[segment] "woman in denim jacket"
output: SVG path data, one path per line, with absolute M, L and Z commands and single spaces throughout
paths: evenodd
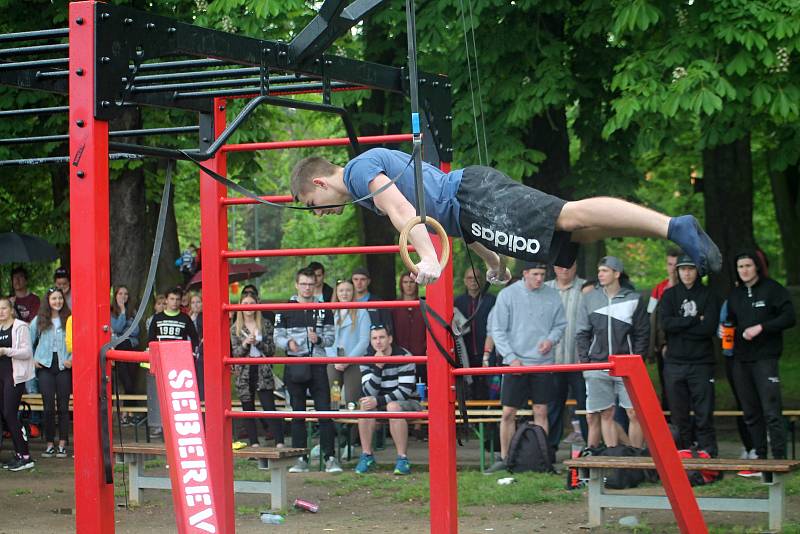
M 30 325 L 31 339 L 34 350 L 34 357 L 38 380 L 44 406 L 44 433 L 47 444 L 46 450 L 42 453 L 42 457 L 50 457 L 67 458 L 66 445 L 69 433 L 69 402 L 72 386 L 72 354 L 67 351 L 65 341 L 66 324 L 70 312 L 61 290 L 52 286 L 48 291 L 37 315 Z M 57 450 L 54 444 L 56 403 L 58 414 L 59 439 Z

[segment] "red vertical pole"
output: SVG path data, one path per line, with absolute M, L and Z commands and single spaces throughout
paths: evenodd
M 94 55 L 94 1 L 69 3 L 69 52 L 70 230 L 72 285 L 74 291 L 73 312 L 74 365 L 73 372 L 75 471 L 76 532 L 81 533 L 114 533 L 114 484 L 106 484 L 101 451 L 101 432 L 98 415 L 98 405 L 100 381 L 99 348 L 110 339 L 109 326 L 109 200 L 108 177 L 108 122 L 94 119 Z
M 227 196 L 226 188 L 200 171 L 201 234 L 204 352 L 206 430 L 210 438 L 208 442 L 209 468 L 217 502 L 217 511 L 222 532 L 231 533 L 235 531 L 234 517 L 233 462 L 231 443 L 232 431 L 231 420 L 224 414 L 231 408 L 230 370 L 223 363 L 223 357 L 230 354 L 229 318 L 221 307 L 228 302 L 228 263 L 222 259 L 221 252 L 228 249 L 227 210 L 219 200 Z M 215 99 L 213 114 L 213 131 L 215 139 L 224 129 L 226 124 L 226 102 L 222 99 Z M 226 175 L 226 153 L 220 150 L 214 158 L 206 162 L 206 166 L 222 175 Z
M 429 387 L 429 447 L 430 479 L 430 515 L 431 533 L 442 534 L 456 534 L 458 530 L 456 464 L 455 403 L 455 382 L 448 363 L 438 350 L 428 332 L 427 352 L 428 358 L 427 368 Z M 438 281 L 427 288 L 426 293 L 428 304 L 443 318 L 450 324 L 453 314 L 453 275 L 451 259 Z M 452 341 L 444 329 L 434 321 L 432 327 L 435 336 L 453 357 L 454 351 Z M 432 238 L 439 254 L 440 243 L 437 237 Z
M 681 532 L 685 534 L 701 534 L 707 532 L 707 528 L 662 412 L 660 403 L 654 390 L 645 366 L 640 356 L 630 355 L 611 356 L 609 360 L 615 365 L 609 375 L 622 377 L 643 430 L 645 437 Z

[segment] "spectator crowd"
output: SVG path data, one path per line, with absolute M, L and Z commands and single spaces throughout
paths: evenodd
M 782 332 L 795 324 L 795 313 L 788 291 L 769 276 L 766 258 L 759 252 L 743 252 L 736 257 L 737 284 L 722 301 L 704 284 L 692 259 L 675 249 L 667 254 L 667 276 L 646 298 L 634 288 L 620 257 L 602 257 L 592 280 L 578 278 L 575 265 L 567 268 L 535 263 L 522 264 L 518 278 L 494 295 L 483 290 L 483 273 L 471 266 L 463 273 L 464 293 L 455 297 L 453 325 L 463 363 L 472 367 L 489 366 L 529 367 L 607 361 L 611 354 L 639 354 L 657 363 L 663 410 L 668 410 L 678 448 L 695 448 L 716 457 L 719 453 L 714 420 L 717 337 L 721 337 L 725 372 L 743 416 L 736 421 L 744 458 L 786 458 L 787 435 L 783 419 L 778 362 L 783 350 Z M 238 358 L 269 358 L 279 350 L 289 356 L 329 356 L 330 365 L 285 365 L 282 376 L 268 363 L 233 366 L 234 390 L 244 410 L 274 410 L 282 398 L 293 411 L 305 411 L 309 400 L 316 411 L 351 409 L 381 412 L 414 412 L 424 410 L 427 376 L 425 365 L 386 362 L 363 365 L 336 362 L 338 357 L 426 355 L 426 330 L 420 306 L 323 310 L 297 308 L 275 314 L 251 310 L 234 312 L 230 325 L 231 355 Z M 70 418 L 69 401 L 72 386 L 71 303 L 69 273 L 61 267 L 54 274 L 53 285 L 41 299 L 27 288 L 28 272 L 16 267 L 11 276 L 12 295 L 0 299 L 0 405 L 3 425 L 13 442 L 14 457 L 3 466 L 14 472 L 34 467 L 26 430 L 17 415 L 23 393 L 40 393 L 43 401 L 41 424 L 46 445 L 42 457 L 68 458 Z M 499 424 L 499 455 L 487 472 L 504 471 L 519 410 L 532 405 L 532 420 L 544 430 L 552 460 L 562 442 L 587 446 L 646 445 L 641 425 L 622 379 L 601 370 L 562 373 L 516 373 L 472 378 L 466 386 L 467 399 L 498 400 L 503 409 Z M 117 348 L 135 350 L 154 340 L 189 340 L 194 350 L 201 396 L 203 392 L 202 298 L 177 286 L 155 297 L 153 315 L 146 319 L 143 333 L 133 321 L 135 310 L 128 287 L 119 284 L 110 294 L 112 340 L 130 334 Z M 315 261 L 295 273 L 293 303 L 388 301 L 370 290 L 372 276 L 363 266 L 329 286 L 323 264 Z M 114 388 L 127 393 L 147 393 L 147 424 L 150 439 L 159 439 L 163 433 L 155 381 L 136 364 L 116 362 Z M 244 420 L 242 446 L 258 447 L 270 439 L 283 448 L 287 430 L 292 447 L 306 447 L 308 426 L 302 418 L 285 425 L 281 419 Z M 388 419 L 396 454 L 394 474 L 411 473 L 408 451 L 409 433 L 425 440 L 423 428 L 410 429 L 406 419 Z M 362 445 L 355 471 L 364 474 L 374 468 L 375 419 L 361 419 L 351 437 Z M 320 451 L 326 473 L 340 472 L 334 423 L 324 418 L 318 424 Z M 398 278 L 398 301 L 419 299 L 419 287 L 407 271 Z M 259 290 L 248 284 L 240 291 L 239 304 L 259 305 Z M 188 251 L 178 264 L 187 282 L 195 272 Z M 289 472 L 308 472 L 310 458 L 300 457 Z M 133 414 L 121 413 L 121 425 L 142 424 Z

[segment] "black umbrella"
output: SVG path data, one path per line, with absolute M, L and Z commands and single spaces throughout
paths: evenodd
M 39 262 L 53 261 L 58 258 L 58 252 L 56 248 L 48 242 L 42 238 L 26 234 L 21 234 L 13 232 L 0 233 L 0 264 Z

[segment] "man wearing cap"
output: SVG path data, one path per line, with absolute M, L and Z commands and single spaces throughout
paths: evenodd
M 544 263 L 524 263 L 522 271 L 522 280 L 512 284 L 500 292 L 496 301 L 489 330 L 498 352 L 503 355 L 503 364 L 509 366 L 532 366 L 553 364 L 555 356 L 554 346 L 561 340 L 567 325 L 567 321 L 559 293 L 554 289 L 544 285 L 547 269 Z M 516 429 L 515 421 L 517 410 L 526 407 L 530 398 L 533 403 L 534 422 L 548 432 L 547 405 L 553 397 L 553 379 L 551 373 L 525 373 L 521 374 L 506 374 L 503 381 L 501 393 L 502 412 L 500 426 L 500 439 L 501 459 L 488 469 L 487 474 L 508 468 L 506 462 L 510 443 Z
M 767 459 L 767 429 L 770 443 L 774 459 L 786 459 L 786 430 L 783 418 L 778 363 L 783 347 L 783 331 L 794 326 L 796 320 L 793 306 L 789 293 L 782 285 L 766 276 L 762 262 L 754 251 L 745 251 L 736 256 L 736 267 L 739 284 L 730 294 L 728 300 L 728 319 L 735 326 L 733 374 L 745 419 L 758 458 Z
M 646 307 L 640 303 L 639 293 L 619 284 L 624 271 L 622 260 L 612 255 L 602 258 L 598 266 L 598 287 L 584 296 L 576 334 L 576 347 L 579 359 L 583 363 L 607 362 L 610 354 L 645 354 L 649 341 L 649 323 Z M 599 446 L 601 436 L 607 447 L 619 445 L 619 438 L 614 418 L 616 402 L 627 412 L 630 421 L 628 432 L 631 444 L 637 447 L 642 447 L 644 440 L 641 428 L 621 377 L 611 377 L 607 370 L 584 371 L 587 393 L 587 413 L 600 413 L 599 429 L 596 416 L 589 419 L 588 447 Z
M 368 290 L 371 282 L 371 278 L 368 270 L 363 267 L 359 267 L 353 270 L 351 278 L 354 288 L 354 301 L 358 302 L 373 301 L 386 300 Z M 371 308 L 367 310 L 370 316 L 371 324 L 375 326 L 381 325 L 385 326 L 390 334 L 394 334 L 394 327 L 391 309 L 383 308 L 381 309 Z
M 664 355 L 664 380 L 670 402 L 671 422 L 677 426 L 679 433 L 679 448 L 688 449 L 693 445 L 693 429 L 696 435 L 698 448 L 715 458 L 718 452 L 713 416 L 715 402 L 714 379 L 714 367 L 715 359 L 713 344 L 719 313 L 719 302 L 713 292 L 701 282 L 695 263 L 688 255 L 681 255 L 677 260 L 678 283 L 664 291 L 659 305 L 661 326 L 666 334 L 666 351 Z M 694 410 L 694 428 L 689 414 Z

